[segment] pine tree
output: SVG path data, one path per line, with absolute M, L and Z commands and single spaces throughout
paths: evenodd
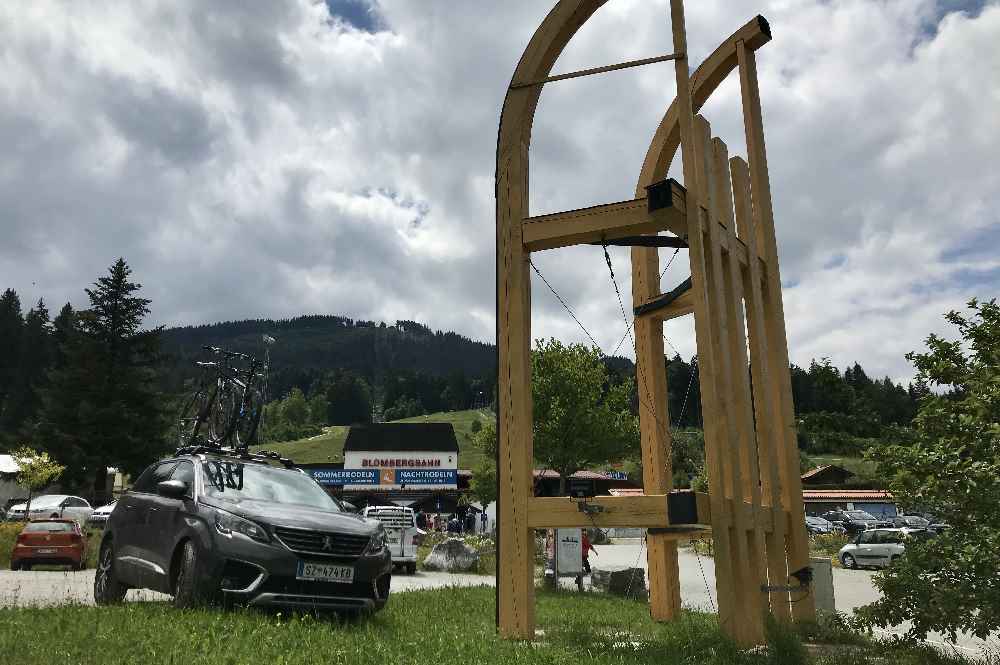
M 24 321 L 23 323 L 20 299 L 13 289 L 6 289 L 0 297 L 0 341 L 3 345 L 3 353 L 0 353 L 0 445 L 13 439 L 13 432 L 8 432 L 4 426 L 9 406 L 8 398 L 17 382 L 19 366 L 18 359 Z
M 137 472 L 167 448 L 166 419 L 162 395 L 158 392 L 156 370 L 159 363 L 159 328 L 142 330 L 142 321 L 149 312 L 149 300 L 136 295 L 142 285 L 129 281 L 131 270 L 121 257 L 110 267 L 108 275 L 99 278 L 87 292 L 91 307 L 76 315 L 76 327 L 64 325 L 73 319 L 71 309 L 63 308 L 56 331 L 64 342 L 59 352 L 64 364 L 52 371 L 39 430 L 47 449 L 68 466 L 67 474 L 82 482 L 84 473 L 89 474 L 96 496 L 105 494 L 107 467 L 113 465 L 127 472 Z
M 0 427 L 5 431 L 16 434 L 20 433 L 30 436 L 30 424 L 34 422 L 41 405 L 41 392 L 46 382 L 46 375 L 52 358 L 52 332 L 49 313 L 42 299 L 30 310 L 24 320 L 17 357 L 16 373 L 7 400 L 7 406 Z

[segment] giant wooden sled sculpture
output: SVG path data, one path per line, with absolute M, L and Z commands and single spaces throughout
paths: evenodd
M 682 0 L 670 0 L 674 54 L 554 76 L 550 69 L 573 35 L 605 0 L 560 0 L 535 33 L 520 60 L 504 103 L 499 132 L 496 173 L 497 229 L 499 551 L 497 621 L 502 636 L 525 639 L 534 638 L 534 528 L 622 526 L 647 527 L 651 615 L 657 621 L 673 619 L 680 607 L 676 541 L 710 529 L 714 541 L 719 619 L 724 630 L 743 645 L 763 642 L 764 615 L 769 611 L 780 620 L 811 618 L 815 609 L 808 587 L 808 557 L 779 272 L 754 53 L 771 39 L 767 22 L 758 15 L 730 36 L 690 76 Z M 530 253 L 584 243 L 631 245 L 644 497 L 533 498 L 532 413 L 530 375 Z M 642 166 L 633 200 L 535 217 L 528 212 L 528 163 L 533 115 L 545 83 L 673 59 L 677 93 L 655 133 Z M 662 322 L 694 313 L 709 486 L 709 494 L 672 490 Z M 726 144 L 712 136 L 708 121 L 694 114 L 734 68 L 739 74 L 748 158 L 728 157 Z M 657 247 L 687 247 L 690 259 L 691 279 L 665 295 L 660 290 Z M 683 162 L 684 185 L 664 178 L 679 146 Z

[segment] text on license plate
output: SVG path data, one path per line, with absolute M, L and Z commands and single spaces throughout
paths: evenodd
M 37 550 L 38 555 L 39 554 L 53 554 L 57 552 L 58 551 L 54 548 L 42 548 Z
M 345 583 L 349 583 L 353 582 L 354 569 L 352 566 L 334 565 L 299 561 L 296 575 L 297 579 L 304 580 L 313 580 Z

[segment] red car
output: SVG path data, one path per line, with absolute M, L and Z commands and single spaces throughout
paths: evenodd
M 85 540 L 78 524 L 72 519 L 46 519 L 30 521 L 17 537 L 11 556 L 11 570 L 23 569 L 28 570 L 34 565 L 68 565 L 74 570 L 82 570 L 85 564 Z

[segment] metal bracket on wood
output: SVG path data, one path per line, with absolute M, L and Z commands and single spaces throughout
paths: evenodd
M 589 244 L 596 246 L 615 246 L 671 248 L 685 248 L 689 247 L 686 238 L 675 236 L 646 235 L 644 236 L 630 236 L 605 240 L 601 242 L 594 242 Z
M 650 313 L 666 307 L 686 292 L 692 288 L 692 282 L 691 277 L 689 277 L 674 289 L 649 302 L 644 303 L 633 308 L 634 315 L 638 316 Z

